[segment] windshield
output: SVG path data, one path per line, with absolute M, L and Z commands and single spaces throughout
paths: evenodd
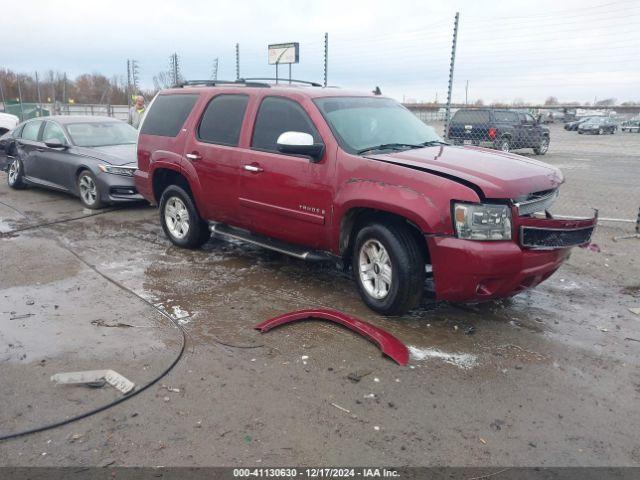
M 118 145 L 131 144 L 135 144 L 137 140 L 137 130 L 130 125 L 123 122 L 112 121 L 114 122 L 98 122 L 76 123 L 66 125 L 67 130 L 74 144 L 81 147 L 97 147 Z
M 437 143 L 443 143 L 442 139 L 437 135 L 432 127 L 426 125 L 407 109 L 394 100 L 382 98 L 358 97 L 331 97 L 329 98 L 319 98 L 314 100 L 339 142 L 342 148 L 349 153 L 357 153 L 372 149 L 387 149 L 416 148 L 432 142 Z

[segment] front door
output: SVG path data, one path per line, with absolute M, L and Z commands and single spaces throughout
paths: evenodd
M 76 188 L 75 184 L 77 164 L 74 159 L 68 148 L 63 149 L 59 148 L 51 148 L 46 146 L 47 141 L 54 140 L 66 145 L 70 145 L 68 140 L 61 127 L 52 121 L 46 121 L 42 133 L 42 150 L 38 152 L 37 156 L 38 168 L 45 179 L 60 188 L 74 192 Z
M 211 98 L 197 126 L 187 141 L 184 156 L 196 172 L 195 178 L 200 182 L 198 190 L 201 196 L 198 200 L 198 206 L 203 217 L 209 220 L 233 224 L 237 213 L 237 191 L 239 179 L 239 168 L 242 156 L 241 151 L 237 148 L 244 117 L 249 98 L 247 95 L 233 94 L 222 94 Z
M 329 181 L 332 176 L 330 170 L 332 163 L 328 161 L 331 153 L 325 151 L 323 158 L 316 162 L 307 157 L 283 154 L 277 150 L 277 138 L 286 131 L 304 132 L 313 136 L 315 142 L 323 142 L 311 118 L 299 103 L 284 97 L 270 96 L 264 98 L 256 115 L 250 149 L 245 151 L 242 161 L 241 179 L 238 199 L 240 215 L 252 231 L 288 242 L 320 249 L 328 249 L 328 228 L 330 224 L 332 193 Z

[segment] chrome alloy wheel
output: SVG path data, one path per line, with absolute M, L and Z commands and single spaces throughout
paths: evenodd
M 82 198 L 87 205 L 92 205 L 96 203 L 97 197 L 97 187 L 93 179 L 88 175 L 83 175 L 80 179 L 79 184 L 80 194 Z
M 9 174 L 9 183 L 10 185 L 14 185 L 18 179 L 19 175 L 19 171 L 20 167 L 18 159 L 16 159 L 10 164 L 8 176 Z
M 182 239 L 188 234 L 189 228 L 189 214 L 185 205 L 181 199 L 177 197 L 171 197 L 166 203 L 164 215 L 166 225 L 171 235 L 178 239 Z
M 392 266 L 390 257 L 386 249 L 378 240 L 370 239 L 361 246 L 359 254 L 359 273 L 361 282 L 367 294 L 372 297 L 378 300 L 384 299 L 389 293 L 392 283 Z

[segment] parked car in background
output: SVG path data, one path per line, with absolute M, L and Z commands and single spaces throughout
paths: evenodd
M 594 117 L 585 122 L 581 123 L 578 127 L 578 134 L 596 134 L 600 135 L 607 134 L 613 134 L 617 131 L 618 126 L 617 122 L 613 119 L 609 117 Z
M 621 124 L 620 128 L 622 132 L 631 132 L 640 133 L 640 119 L 632 119 L 625 121 Z
M 14 128 L 19 122 L 19 118 L 16 116 L 11 114 L 5 113 L 0 112 L 0 137 L 6 133 Z
M 511 110 L 486 108 L 480 109 L 468 109 L 464 108 L 457 111 L 450 121 L 448 132 L 448 139 L 456 145 L 484 146 L 507 152 L 517 149 L 532 148 L 536 154 L 543 155 L 548 151 L 550 140 L 549 128 L 541 124 L 530 114 Z
M 12 140 L 12 130 L 0 135 L 0 170 L 3 171 L 6 169 L 7 161 L 7 148 L 9 144 Z
M 370 308 L 384 315 L 399 315 L 419 305 L 429 276 L 435 286 L 435 300 L 474 302 L 510 296 L 534 286 L 553 274 L 569 255 L 570 247 L 589 242 L 596 219 L 555 219 L 545 213 L 554 202 L 564 178 L 558 168 L 526 157 L 474 147 L 462 148 L 446 144 L 437 134 L 397 101 L 382 96 L 330 88 L 237 81 L 233 82 L 209 82 L 161 91 L 152 102 L 139 132 L 136 184 L 146 199 L 159 206 L 159 219 L 169 241 L 182 248 L 198 248 L 213 234 L 251 243 L 305 260 L 327 260 L 351 266 L 360 296 Z M 478 129 L 495 128 L 498 141 L 509 131 L 513 142 L 520 128 L 526 128 L 512 112 L 483 110 L 482 117 L 490 123 Z M 526 118 L 543 143 L 548 132 Z M 461 134 L 469 118 L 463 115 Z
M 32 119 L 17 126 L 4 144 L 8 157 L 7 166 L 9 187 L 20 189 L 30 185 L 44 187 L 70 193 L 79 197 L 86 208 L 97 209 L 109 204 L 141 200 L 134 183 L 133 174 L 137 167 L 136 150 L 137 131 L 127 123 L 108 117 L 86 116 L 54 116 L 41 119 Z
M 579 119 L 565 123 L 564 128 L 565 130 L 570 131 L 577 131 L 580 124 L 581 124 L 595 118 L 601 118 L 597 116 L 590 116 L 588 117 L 583 117 Z

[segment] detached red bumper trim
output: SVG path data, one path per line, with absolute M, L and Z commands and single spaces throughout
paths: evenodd
M 400 365 L 404 366 L 408 364 L 409 358 L 409 353 L 407 348 L 399 339 L 387 332 L 373 325 L 359 319 L 347 315 L 340 311 L 329 309 L 308 309 L 288 313 L 269 319 L 255 326 L 254 328 L 264 333 L 276 327 L 287 323 L 310 318 L 314 318 L 331 321 L 344 326 L 356 332 L 378 345 L 382 352 L 391 358 Z

